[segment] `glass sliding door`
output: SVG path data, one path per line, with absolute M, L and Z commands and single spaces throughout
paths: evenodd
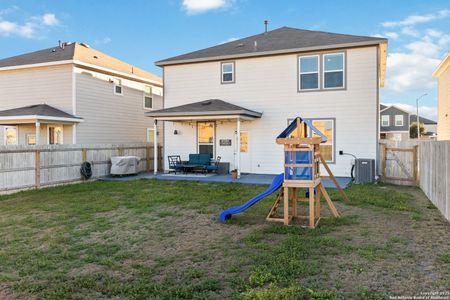
M 198 122 L 197 124 L 198 134 L 197 132 L 198 140 L 198 153 L 201 154 L 210 154 L 212 158 L 213 157 L 215 156 L 215 123 L 213 122 Z

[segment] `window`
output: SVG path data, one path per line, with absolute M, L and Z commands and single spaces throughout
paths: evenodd
M 123 93 L 122 80 L 117 78 L 116 78 L 113 80 L 114 84 L 114 94 L 118 95 L 122 95 Z
M 308 90 L 314 90 L 319 89 L 319 58 L 318 54 L 313 56 L 305 56 L 299 57 L 299 89 L 303 91 Z
M 27 145 L 36 145 L 36 135 L 34 134 L 27 134 L 26 138 L 27 142 Z
M 17 145 L 18 143 L 18 130 L 16 126 L 8 126 L 4 127 L 4 144 L 7 145 Z
M 395 126 L 403 126 L 404 119 L 403 115 L 395 115 Z
M 312 121 L 313 125 L 323 134 L 327 137 L 327 142 L 320 144 L 320 150 L 321 154 L 325 161 L 333 163 L 335 160 L 335 119 L 317 119 Z M 311 131 L 310 136 L 319 136 Z
M 214 139 L 215 123 L 213 122 L 199 122 L 197 123 L 198 129 L 198 153 L 202 154 L 205 153 L 210 154 L 212 158 L 213 156 L 214 158 Z
M 221 82 L 224 83 L 234 83 L 234 62 L 227 62 L 221 64 Z
M 388 127 L 390 122 L 389 121 L 389 115 L 382 115 L 381 118 L 381 126 L 384 127 Z
M 151 109 L 153 108 L 152 95 L 152 88 L 153 87 L 145 85 L 147 86 L 144 86 L 144 109 Z
M 48 144 L 63 144 L 63 128 L 59 126 L 49 126 L 48 129 Z
M 323 89 L 344 88 L 344 53 L 337 53 L 335 54 L 323 54 Z
M 249 137 L 248 132 L 241 132 L 240 135 L 240 152 L 247 153 L 248 151 L 248 141 Z
M 155 132 L 153 128 L 147 128 L 147 142 L 150 143 L 154 143 L 154 140 Z

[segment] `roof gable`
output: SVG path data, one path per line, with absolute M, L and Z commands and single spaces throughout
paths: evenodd
M 332 33 L 328 32 L 306 30 L 287 27 L 282 27 L 277 29 L 230 42 L 173 57 L 156 62 L 157 65 L 162 66 L 171 64 L 192 62 L 200 60 L 204 61 L 222 57 L 237 57 L 241 55 L 253 56 L 264 55 L 271 52 L 294 52 L 302 49 L 315 48 L 322 48 L 324 49 L 347 45 L 366 45 L 370 44 L 374 45 L 388 42 L 383 38 Z
M 307 119 L 304 119 L 298 116 L 288 125 L 284 131 L 280 133 L 280 135 L 276 138 L 288 138 L 294 130 L 296 130 L 299 123 L 297 120 L 306 124 L 313 132 L 321 137 L 323 143 L 327 141 L 327 137 L 319 130 L 313 125 L 311 120 Z
M 386 112 L 392 110 L 398 111 L 404 113 L 408 114 L 409 116 L 410 112 L 399 107 L 394 105 L 389 105 L 391 106 L 385 106 L 385 108 L 380 110 L 380 113 Z

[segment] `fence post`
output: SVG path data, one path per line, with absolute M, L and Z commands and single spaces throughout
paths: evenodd
M 87 150 L 86 148 L 82 148 L 82 162 L 88 161 L 87 160 Z
M 36 150 L 35 155 L 35 188 L 38 189 L 40 188 L 40 174 L 41 170 L 40 155 L 40 150 Z
M 121 147 L 119 147 L 118 150 L 118 156 L 123 156 L 124 154 L 124 149 Z
M 162 146 L 157 146 L 158 148 L 158 161 L 159 171 L 163 171 L 164 169 L 163 165 L 164 159 L 162 155 Z
M 418 185 L 420 184 L 418 174 L 418 147 L 416 144 L 413 148 L 413 177 L 416 185 Z
M 387 159 L 387 145 L 383 144 L 383 152 L 382 169 L 382 180 L 385 180 L 386 175 Z

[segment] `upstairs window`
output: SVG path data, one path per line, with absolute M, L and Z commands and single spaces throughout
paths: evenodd
M 226 62 L 221 64 L 221 82 L 224 83 L 234 83 L 235 77 L 234 72 L 235 66 L 234 62 Z
M 336 53 L 334 54 L 327 54 L 323 55 L 323 88 L 325 89 L 344 88 L 344 53 Z
M 305 56 L 299 57 L 299 88 L 301 91 L 310 90 L 315 90 L 319 89 L 319 58 L 318 54 L 313 56 Z
M 389 115 L 382 115 L 381 118 L 381 126 L 384 127 L 388 127 L 390 122 L 389 121 Z
M 404 120 L 404 119 L 403 115 L 395 115 L 395 126 L 403 126 Z
M 153 107 L 152 90 L 152 88 L 153 87 L 145 85 L 147 86 L 144 86 L 144 109 L 152 109 Z
M 115 78 L 114 81 L 114 94 L 118 95 L 122 95 L 123 93 L 122 80 L 117 78 Z

